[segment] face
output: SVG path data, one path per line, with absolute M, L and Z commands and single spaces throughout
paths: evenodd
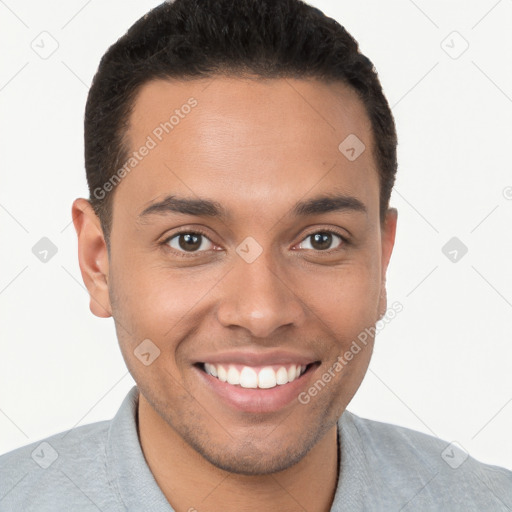
M 91 294 L 91 310 L 99 316 L 113 316 L 124 359 L 142 395 L 158 417 L 199 454 L 219 468 L 246 474 L 265 474 L 284 469 L 301 460 L 334 425 L 360 385 L 369 363 L 373 345 L 371 337 L 349 361 L 344 355 L 362 331 L 374 325 L 386 308 L 384 281 L 395 235 L 396 211 L 390 209 L 384 225 L 379 216 L 379 180 L 374 160 L 371 127 L 363 105 L 352 90 L 340 84 L 330 85 L 314 80 L 254 80 L 221 77 L 187 82 L 155 81 L 144 85 L 136 100 L 127 133 L 130 149 L 139 153 L 114 191 L 110 258 L 100 251 L 102 239 L 83 234 L 80 251 L 82 273 Z M 366 148 L 350 139 L 354 152 L 339 144 L 353 133 Z M 98 229 L 99 223 L 89 208 L 85 223 Z M 87 257 L 100 265 L 96 273 L 84 269 Z

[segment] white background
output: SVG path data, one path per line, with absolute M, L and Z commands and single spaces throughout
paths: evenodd
M 348 409 L 361 416 L 402 425 L 460 443 L 473 457 L 485 462 L 512 468 L 512 335 L 512 199 L 512 171 L 510 152 L 512 141 L 512 1 L 340 0 L 315 0 L 310 2 L 338 20 L 360 43 L 361 49 L 374 62 L 396 119 L 399 141 L 399 172 L 391 204 L 399 209 L 397 241 L 388 274 L 389 304 L 399 300 L 405 309 L 379 334 L 369 373 Z M 75 197 L 88 197 L 83 160 L 83 114 L 88 88 L 103 52 L 134 22 L 159 1 L 74 0 L 46 2 L 7 0 L 0 2 L 2 62 L 0 80 L 2 150 L 1 154 L 0 223 L 2 246 L 0 253 L 0 454 L 74 426 L 111 418 L 133 383 L 119 351 L 112 319 L 98 319 L 89 312 L 89 299 L 79 272 L 76 237 L 71 220 L 71 203 Z M 31 249 L 44 235 L 58 247 L 58 252 L 47 264 L 38 261 Z M 467 254 L 454 263 L 440 249 L 455 235 L 469 248 Z M 56 40 L 58 49 L 44 60 L 32 48 L 43 36 L 47 50 Z M 463 37 L 470 46 L 456 58 L 463 48 Z

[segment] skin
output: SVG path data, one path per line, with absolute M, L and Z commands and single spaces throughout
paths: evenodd
M 337 483 L 336 422 L 359 387 L 368 367 L 374 342 L 373 338 L 306 406 L 295 400 L 276 412 L 256 414 L 230 408 L 202 382 L 193 363 L 205 355 L 230 350 L 261 352 L 277 348 L 312 356 L 320 363 L 308 378 L 311 385 L 322 376 L 366 327 L 373 326 L 386 309 L 385 276 L 394 243 L 398 211 L 389 209 L 383 223 L 379 215 L 379 180 L 372 152 L 374 145 L 369 118 L 355 92 L 342 84 L 328 84 L 312 79 L 258 79 L 226 77 L 185 82 L 158 80 L 145 84 L 137 95 L 127 137 L 132 151 L 140 147 L 155 128 L 192 96 L 199 103 L 115 188 L 110 256 L 98 220 L 86 199 L 76 199 L 71 210 L 78 238 L 80 270 L 91 297 L 90 309 L 97 317 L 114 317 L 121 352 L 140 392 L 138 415 L 140 441 L 146 460 L 166 498 L 177 511 L 306 510 L 313 512 L 330 510 Z M 168 213 L 141 219 L 137 216 L 149 205 L 171 193 L 184 197 L 214 199 L 232 214 L 229 219 Z M 297 201 L 335 192 L 358 198 L 367 212 L 345 210 L 316 214 L 304 218 L 292 216 L 292 207 Z M 179 237 L 164 243 L 180 227 L 189 233 L 200 227 L 206 234 L 200 249 L 179 250 Z M 351 132 L 364 142 L 366 149 L 355 161 L 349 161 L 337 147 Z M 143 339 L 149 339 L 160 349 L 160 356 L 146 367 L 133 353 Z M 263 250 L 256 260 L 248 264 L 235 250 L 247 236 L 254 238 Z M 335 230 L 349 241 L 348 245 L 335 234 L 325 250 L 314 244 L 313 234 Z

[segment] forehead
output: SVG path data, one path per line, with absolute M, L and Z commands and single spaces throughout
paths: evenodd
M 378 178 L 373 156 L 373 145 L 371 125 L 363 104 L 352 89 L 340 83 L 327 84 L 317 80 L 289 79 L 260 79 L 217 77 L 207 80 L 154 80 L 144 85 L 136 97 L 130 117 L 127 138 L 130 151 L 139 154 L 134 166 L 118 186 L 119 199 L 140 212 L 151 201 L 172 192 L 190 196 L 214 196 L 222 202 L 238 201 L 238 205 L 264 203 L 278 197 L 283 201 L 305 195 L 308 190 L 323 191 L 335 188 L 340 192 L 357 196 L 368 202 L 372 192 L 378 191 Z M 364 150 L 356 160 L 350 160 L 341 150 L 346 139 L 359 151 Z

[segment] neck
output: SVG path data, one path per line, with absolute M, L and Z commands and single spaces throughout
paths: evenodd
M 145 399 L 139 393 L 138 420 L 139 438 L 146 461 L 155 479 L 163 493 L 176 512 L 199 511 L 204 512 L 208 511 L 239 512 L 243 510 L 260 510 L 277 510 L 284 512 L 302 510 L 310 512 L 329 512 L 336 490 L 338 472 L 338 460 L 337 429 L 336 425 L 323 436 L 300 462 L 285 470 L 267 475 L 243 475 L 227 472 L 213 465 L 198 453 L 180 437 L 178 433 L 164 421 Z

